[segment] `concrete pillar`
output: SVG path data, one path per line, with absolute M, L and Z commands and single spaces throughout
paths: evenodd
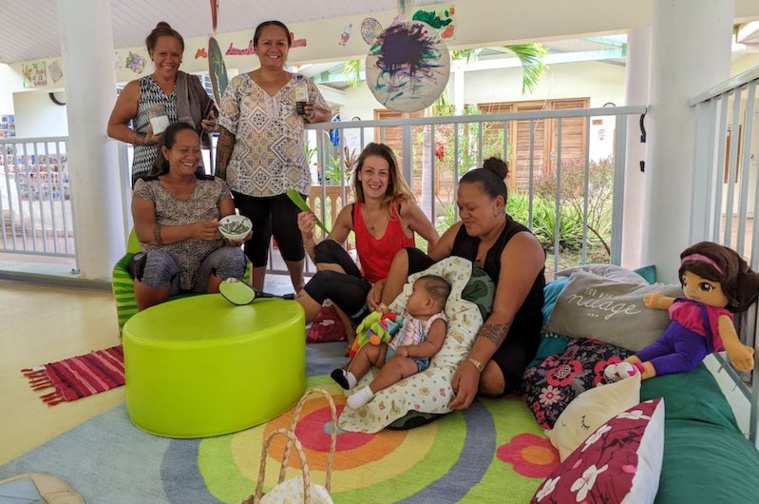
M 69 132 L 68 165 L 70 170 L 72 209 L 78 265 L 82 278 L 110 280 L 113 265 L 124 253 L 124 229 L 116 142 L 109 139 L 106 134 L 107 121 L 116 99 L 116 83 L 114 63 L 114 52 L 110 3 L 99 0 L 58 0 L 63 69 L 65 73 L 68 128 Z
M 689 245 L 690 216 L 692 205 L 699 202 L 691 202 L 694 148 L 695 110 L 688 105 L 688 99 L 729 78 L 731 51 L 731 38 L 734 14 L 733 0 L 651 0 L 651 59 L 648 163 L 646 169 L 647 190 L 644 223 L 643 263 L 656 265 L 661 281 L 676 282 L 680 252 Z
M 628 117 L 625 180 L 622 248 L 621 265 L 630 268 L 636 268 L 643 265 L 641 261 L 641 251 L 643 236 L 643 222 L 644 206 L 646 195 L 645 172 L 641 172 L 640 161 L 646 161 L 647 144 L 641 142 L 641 134 L 639 116 Z M 642 27 L 628 31 L 627 45 L 625 105 L 645 105 L 649 103 L 650 27 Z

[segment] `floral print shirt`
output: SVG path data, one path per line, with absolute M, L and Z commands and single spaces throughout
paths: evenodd
M 311 176 L 305 157 L 304 130 L 304 119 L 296 113 L 295 87 L 296 74 L 272 97 L 246 73 L 234 77 L 229 84 L 221 101 L 219 124 L 235 136 L 235 144 L 226 170 L 226 179 L 233 191 L 252 197 L 270 197 L 285 193 L 291 187 L 302 194 L 308 194 L 311 183 Z M 319 108 L 330 109 L 314 84 L 305 78 L 309 92 L 309 101 Z

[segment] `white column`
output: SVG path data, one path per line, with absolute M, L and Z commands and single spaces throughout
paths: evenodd
M 688 246 L 691 208 L 696 202 L 691 202 L 695 124 L 695 109 L 688 106 L 688 99 L 729 78 L 732 25 L 734 16 L 733 0 L 651 0 L 652 33 L 651 38 L 651 74 L 649 124 L 649 160 L 646 166 L 646 181 L 647 189 L 644 228 L 643 263 L 656 265 L 661 281 L 675 282 L 680 252 Z
M 636 268 L 643 265 L 641 261 L 641 251 L 643 235 L 643 217 L 646 192 L 645 181 L 645 172 L 640 171 L 640 161 L 646 161 L 647 143 L 641 143 L 640 116 L 628 117 L 625 180 L 622 251 L 621 264 L 629 268 Z M 625 105 L 645 105 L 649 103 L 650 26 L 629 30 L 627 39 L 626 84 Z
M 75 244 L 81 276 L 88 279 L 110 279 L 113 265 L 124 253 L 124 232 L 117 149 L 116 143 L 106 136 L 107 121 L 116 99 L 116 83 L 114 63 L 114 52 L 110 3 L 99 0 L 58 0 L 58 6 L 69 132 L 68 165 L 70 170 L 72 209 L 75 233 Z

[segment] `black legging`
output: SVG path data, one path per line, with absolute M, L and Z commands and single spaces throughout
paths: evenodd
M 305 292 L 320 305 L 328 298 L 351 318 L 355 324 L 360 323 L 370 312 L 366 299 L 372 285 L 362 276 L 360 271 L 345 249 L 339 244 L 333 240 L 327 239 L 316 245 L 315 252 L 316 263 L 327 263 L 339 265 L 346 273 L 341 273 L 333 271 L 318 271 L 305 286 Z
M 282 257 L 285 261 L 296 262 L 304 259 L 305 254 L 302 236 L 297 225 L 297 215 L 301 210 L 284 194 L 272 197 L 253 197 L 233 192 L 234 202 L 241 214 L 251 219 L 253 226 L 253 237 L 244 244 L 244 251 L 254 267 L 266 267 L 268 260 L 269 246 L 273 234 Z

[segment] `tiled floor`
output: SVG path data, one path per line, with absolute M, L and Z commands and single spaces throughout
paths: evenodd
M 69 403 L 63 403 L 50 407 L 39 400 L 39 394 L 31 390 L 20 369 L 58 360 L 118 344 L 119 340 L 114 301 L 110 292 L 48 286 L 0 280 L 0 379 L 0 395 L 2 402 L 0 413 L 0 464 L 7 462 L 124 401 L 125 393 L 122 387 Z M 275 293 L 293 292 L 288 277 L 271 274 L 267 276 L 266 290 Z

